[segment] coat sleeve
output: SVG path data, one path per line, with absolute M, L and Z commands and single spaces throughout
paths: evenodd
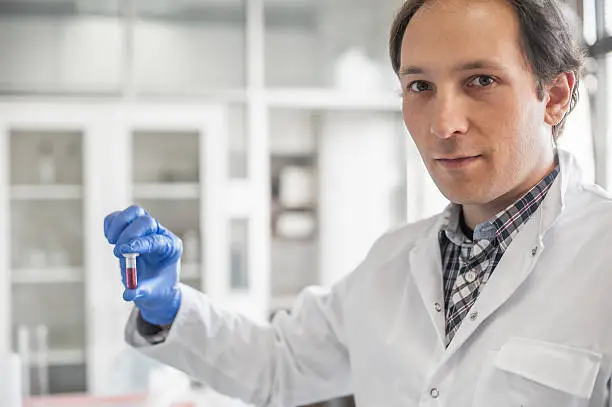
M 183 296 L 181 306 L 174 322 L 162 343 L 154 344 L 142 337 L 137 328 L 138 311 L 134 310 L 128 321 L 125 333 L 127 342 L 145 354 L 159 361 L 174 367 L 207 384 L 222 394 L 259 406 L 287 406 L 302 405 L 346 395 L 351 393 L 349 359 L 343 331 L 342 310 L 343 280 L 331 289 L 309 288 L 301 292 L 291 313 L 281 312 L 277 313 L 270 324 L 257 324 L 239 315 L 228 312 L 214 304 L 208 296 L 185 285 L 181 285 Z

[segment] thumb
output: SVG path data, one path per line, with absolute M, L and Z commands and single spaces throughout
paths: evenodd
M 138 299 L 145 297 L 148 295 L 148 290 L 140 287 L 135 288 L 137 289 L 130 289 L 126 288 L 124 291 L 123 295 L 123 299 L 128 302 L 137 300 Z
M 122 244 L 115 247 L 115 256 L 120 257 L 126 253 L 151 254 L 162 255 L 170 255 L 177 250 L 177 244 L 176 240 L 169 236 L 155 234 L 153 235 L 149 235 L 137 238 L 131 241 L 127 244 Z

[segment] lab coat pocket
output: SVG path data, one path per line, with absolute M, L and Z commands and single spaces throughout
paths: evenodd
M 536 340 L 523 338 L 514 338 L 509 341 L 497 352 L 491 352 L 484 363 L 475 394 L 474 407 L 496 406 L 501 407 L 581 407 L 588 406 L 601 364 L 602 356 L 589 350 Z

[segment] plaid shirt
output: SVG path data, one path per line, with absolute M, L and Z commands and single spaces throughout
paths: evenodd
M 450 204 L 445 211 L 446 220 L 439 233 L 439 237 L 444 275 L 444 290 L 446 317 L 446 333 L 447 345 L 450 343 L 460 325 L 472 306 L 514 237 L 537 209 L 549 190 L 559 172 L 559 164 L 553 170 L 520 199 L 512 205 L 489 220 L 478 225 L 474 231 L 473 240 L 466 236 L 460 227 L 461 205 Z

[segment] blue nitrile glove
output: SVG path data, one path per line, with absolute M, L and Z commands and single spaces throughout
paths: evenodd
M 137 206 L 132 206 L 124 210 L 111 213 L 104 219 L 104 232 L 109 243 L 114 244 L 114 255 L 120 259 L 120 265 L 123 284 L 126 288 L 123 295 L 124 300 L 133 301 L 146 321 L 156 325 L 167 325 L 172 323 L 178 311 L 181 301 L 181 292 L 178 286 L 179 270 L 179 264 L 182 251 L 182 241 L 175 235 L 160 224 L 143 209 Z M 126 253 L 138 253 L 137 261 L 137 288 L 132 290 L 127 288 L 125 268 L 126 262 L 122 255 Z

